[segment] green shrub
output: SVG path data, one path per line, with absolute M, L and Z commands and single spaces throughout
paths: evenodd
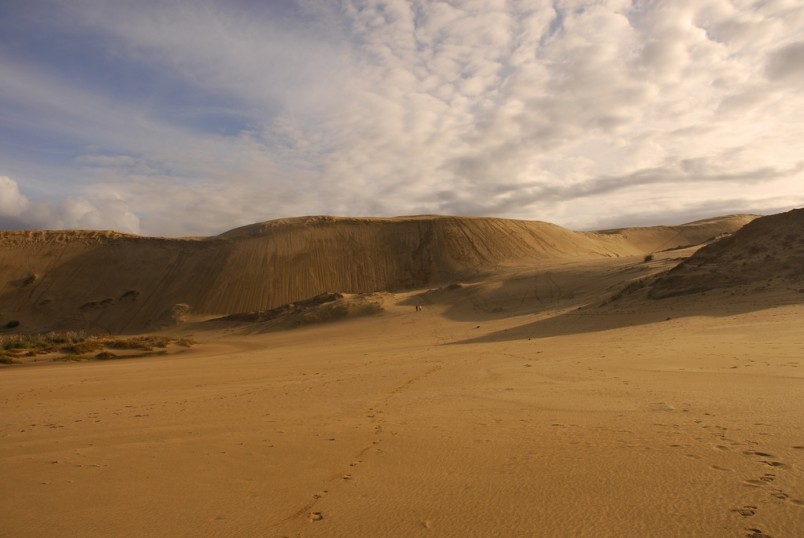
M 20 340 L 10 340 L 4 343 L 3 348 L 5 350 L 28 349 L 28 347 L 24 341 Z

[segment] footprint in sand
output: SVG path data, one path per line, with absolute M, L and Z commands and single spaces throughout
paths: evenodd
M 787 468 L 787 465 L 781 461 L 765 459 L 761 459 L 763 460 L 758 460 L 758 462 L 774 468 Z M 749 451 L 743 451 L 743 454 L 749 456 L 757 456 L 765 458 L 773 458 L 777 457 L 772 454 L 764 452 L 748 450 Z
M 748 450 L 749 451 L 744 451 L 743 454 L 751 456 L 752 455 L 760 456 L 761 457 L 773 458 L 776 457 L 772 454 L 758 451 L 754 451 Z
M 772 538 L 771 536 L 756 528 L 745 528 L 749 532 L 745 536 L 748 538 Z
M 750 517 L 756 514 L 757 507 L 752 505 L 748 505 L 741 508 L 736 508 L 731 510 L 731 512 L 735 512 L 744 517 Z
M 745 486 L 754 487 L 761 487 L 765 486 L 774 481 L 776 477 L 775 474 L 770 473 L 766 473 L 758 479 L 750 479 L 743 482 Z

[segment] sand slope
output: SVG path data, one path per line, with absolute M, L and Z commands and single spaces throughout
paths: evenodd
M 658 280 L 652 287 L 651 297 L 660 298 L 701 292 L 750 284 L 768 286 L 779 284 L 797 290 L 804 285 L 804 209 L 797 209 L 786 213 L 756 219 L 731 236 L 703 248 Z
M 475 278 L 509 265 L 532 266 L 563 260 L 597 259 L 635 255 L 704 242 L 721 234 L 734 232 L 753 217 L 735 216 L 684 225 L 589 233 L 573 232 L 548 223 L 499 219 L 425 216 L 388 219 L 365 219 L 318 217 L 279 220 L 239 228 L 216 237 L 179 239 L 147 238 L 108 232 L 0 232 L 0 324 L 12 319 L 20 321 L 24 330 L 81 328 L 115 333 L 159 330 L 191 315 L 209 316 L 265 310 L 327 292 L 363 293 L 410 289 Z
M 311 298 L 283 305 L 267 310 L 233 314 L 210 320 L 198 328 L 205 330 L 215 327 L 227 327 L 226 323 L 243 324 L 252 324 L 251 328 L 260 331 L 288 329 L 308 325 L 326 322 L 337 321 L 358 316 L 363 316 L 382 313 L 383 309 L 384 295 L 378 293 L 368 294 L 358 294 L 324 293 Z
M 755 215 L 730 215 L 730 216 L 705 219 L 677 226 L 647 227 L 638 227 L 607 230 L 599 232 L 619 235 L 623 237 L 642 251 L 653 253 L 698 245 L 710 242 L 732 233 L 758 217 Z

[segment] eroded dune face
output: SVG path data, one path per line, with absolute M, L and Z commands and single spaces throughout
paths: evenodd
M 754 217 L 734 216 L 677 226 L 615 230 L 597 233 L 575 232 L 548 223 L 500 219 L 423 216 L 388 219 L 309 217 L 272 221 L 239 228 L 215 237 L 173 239 L 140 237 L 111 232 L 57 231 L 0 233 L 0 293 L 3 306 L 1 323 L 17 319 L 27 330 L 76 329 L 100 330 L 116 333 L 155 330 L 181 321 L 191 314 L 221 315 L 267 309 L 327 292 L 365 293 L 411 289 L 481 276 L 503 265 L 533 266 L 546 261 L 589 259 L 641 255 L 654 251 L 698 244 L 735 231 Z
M 702 248 L 689 259 L 679 265 L 657 281 L 651 291 L 651 298 L 661 298 L 703 292 L 715 289 L 763 283 L 770 286 L 771 282 L 797 288 L 804 286 L 804 209 L 798 209 L 785 213 L 756 219 L 729 237 Z

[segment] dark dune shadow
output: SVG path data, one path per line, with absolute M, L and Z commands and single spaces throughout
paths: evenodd
M 787 305 L 804 304 L 804 293 L 799 293 L 794 290 L 749 294 L 728 300 L 724 296 L 731 298 L 729 290 L 718 291 L 660 300 L 649 299 L 642 294 L 616 305 L 588 306 L 570 310 L 558 315 L 479 337 L 457 341 L 452 344 L 486 343 L 545 338 L 606 331 L 632 326 L 639 326 L 660 323 L 674 319 L 696 316 L 725 317 L 759 311 Z
M 631 282 L 675 267 L 679 260 L 662 260 L 650 265 L 630 259 L 621 259 L 620 263 L 602 265 L 586 262 L 525 271 L 500 280 L 485 282 L 479 279 L 466 283 L 456 282 L 412 296 L 399 304 L 414 306 L 418 304 L 423 306 L 438 305 L 446 306 L 443 316 L 453 321 L 482 321 L 492 319 L 502 319 L 529 314 L 566 309 L 601 303 L 620 292 Z

